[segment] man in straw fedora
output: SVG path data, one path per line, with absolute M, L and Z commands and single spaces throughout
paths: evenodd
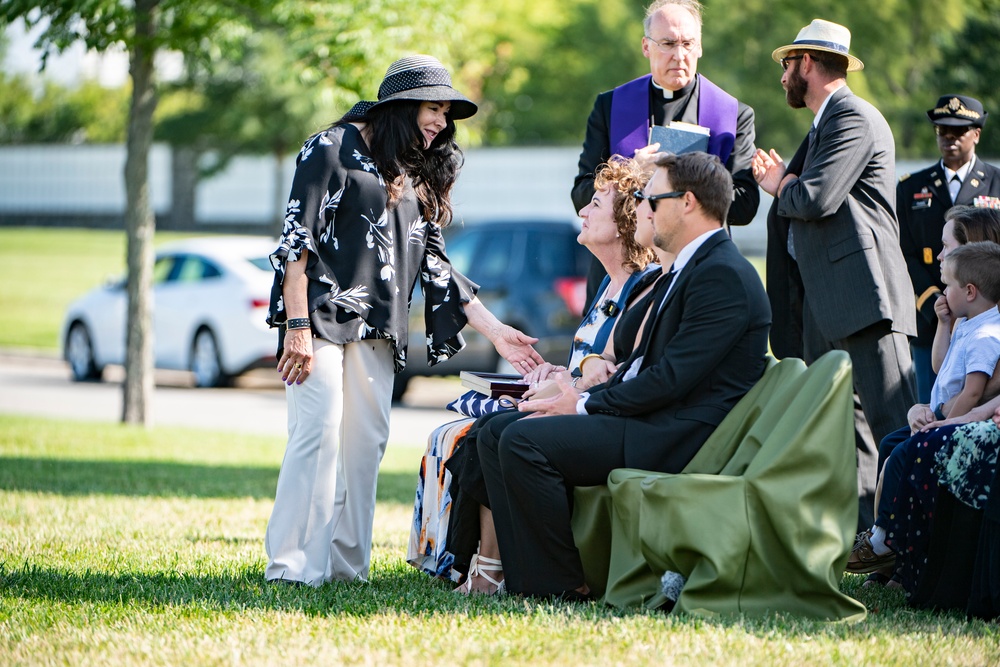
M 847 73 L 863 69 L 863 62 L 849 53 L 851 34 L 846 27 L 817 18 L 799 32 L 794 43 L 776 49 L 771 57 L 783 67 L 781 82 L 791 108 L 808 107 L 815 115 L 811 130 L 787 165 L 775 150 L 756 152 L 751 169 L 762 188 L 775 197 L 768 218 L 767 289 L 773 312 L 771 347 L 776 357 L 802 357 L 808 364 L 833 348 L 849 352 L 854 371 L 856 444 L 858 453 L 859 527 L 872 518 L 877 469 L 877 443 L 904 421 L 914 398 L 912 367 L 907 337 L 916 334 L 914 297 L 899 244 L 899 230 L 895 212 L 894 142 L 890 127 L 875 107 L 853 94 L 846 82 Z

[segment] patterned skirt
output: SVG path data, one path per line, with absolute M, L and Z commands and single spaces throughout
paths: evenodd
M 893 505 L 894 509 L 888 526 L 886 543 L 897 552 L 897 574 L 907 592 L 915 591 L 927 564 L 932 524 L 935 517 L 935 506 L 939 490 L 943 487 L 973 509 L 980 509 L 989 497 L 990 485 L 996 470 L 997 450 L 1000 445 L 1000 431 L 991 420 L 938 428 L 926 433 L 918 433 L 900 445 L 905 448 L 904 471 Z
M 442 425 L 434 430 L 429 437 L 427 449 L 421 461 L 408 549 L 406 559 L 408 563 L 432 576 L 454 581 L 458 575 L 453 575 L 452 568 L 454 556 L 446 550 L 448 529 L 452 505 L 451 483 L 452 477 L 444 464 L 453 454 L 459 442 L 476 421 L 471 418 L 465 418 Z

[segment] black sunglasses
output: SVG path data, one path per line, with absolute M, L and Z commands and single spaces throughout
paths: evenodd
M 937 136 L 944 136 L 961 137 L 974 128 L 971 126 L 953 126 L 935 125 L 935 132 Z
M 791 56 L 787 56 L 780 59 L 780 63 L 782 67 L 783 71 L 787 71 L 790 62 L 793 61 L 802 59 L 804 57 L 804 53 L 803 55 Z
M 646 195 L 641 191 L 636 190 L 632 195 L 636 199 L 637 203 L 645 199 L 649 203 L 651 210 L 655 212 L 656 208 L 656 202 L 663 199 L 670 199 L 683 197 L 687 191 L 676 191 L 652 195 Z

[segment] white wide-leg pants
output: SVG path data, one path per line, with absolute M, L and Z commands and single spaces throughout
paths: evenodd
M 369 340 L 340 345 L 315 338 L 312 374 L 300 385 L 286 386 L 288 413 L 288 441 L 278 480 L 274 507 L 267 527 L 265 543 L 269 561 L 264 578 L 290 580 L 317 586 L 332 580 L 367 580 L 369 573 L 378 468 L 387 444 L 393 379 L 393 361 L 389 340 Z

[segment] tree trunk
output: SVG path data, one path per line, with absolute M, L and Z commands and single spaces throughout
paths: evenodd
M 278 237 L 282 233 L 285 215 L 287 210 L 288 194 L 284 181 L 283 162 L 284 152 L 277 149 L 274 152 L 274 167 L 273 176 L 274 198 L 273 234 Z
M 191 146 L 173 146 L 172 150 L 171 165 L 171 190 L 172 194 L 171 203 L 170 230 L 190 231 L 195 229 L 197 225 L 196 216 L 196 192 L 199 179 L 198 164 L 200 153 L 197 149 Z
M 125 164 L 127 253 L 128 279 L 127 283 L 128 305 L 124 394 L 122 418 L 124 423 L 150 425 L 153 384 L 153 343 L 151 289 L 153 262 L 153 238 L 155 231 L 155 220 L 151 206 L 148 177 L 148 159 L 152 142 L 153 118 L 156 102 L 153 75 L 155 49 L 152 39 L 155 33 L 154 10 L 159 0 L 135 0 L 136 20 L 135 41 L 130 54 L 130 73 L 133 85 L 127 137 L 127 155 Z

